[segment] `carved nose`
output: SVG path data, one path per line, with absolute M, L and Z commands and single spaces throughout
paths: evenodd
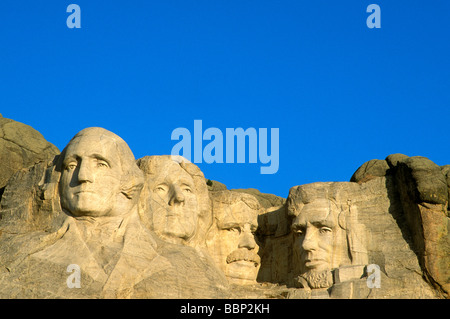
M 81 183 L 90 182 L 91 184 L 94 180 L 94 177 L 92 172 L 87 162 L 81 161 L 79 165 L 78 177 L 78 181 Z
M 311 227 L 307 227 L 306 231 L 305 229 L 305 235 L 302 244 L 302 248 L 306 251 L 312 251 L 317 249 L 317 237 L 315 232 Z
M 250 250 L 254 249 L 256 247 L 256 243 L 254 237 L 249 228 L 250 227 L 244 227 L 241 231 L 240 239 L 239 241 L 238 248 L 246 248 Z
M 185 198 L 181 189 L 179 186 L 176 185 L 172 187 L 171 195 L 169 201 L 169 206 L 180 205 L 184 205 L 185 199 Z

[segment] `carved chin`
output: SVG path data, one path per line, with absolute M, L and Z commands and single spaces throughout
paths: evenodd
M 109 205 L 105 205 L 104 201 L 99 201 L 99 197 L 96 193 L 90 192 L 92 193 L 75 194 L 71 199 L 67 200 L 63 200 L 62 207 L 67 210 L 71 213 L 76 216 L 102 216 L 107 215 L 110 210 Z
M 169 229 L 165 231 L 160 233 L 161 235 L 175 238 L 179 238 L 185 240 L 190 239 L 188 238 L 192 237 L 192 233 L 190 231 L 189 233 L 186 231 L 182 229 Z
M 332 274 L 330 270 L 328 269 L 320 271 L 312 270 L 306 272 L 299 277 L 301 277 L 306 280 L 310 288 L 314 289 L 323 288 L 328 288 L 332 286 L 333 284 Z
M 167 218 L 167 222 L 162 231 L 167 236 L 180 238 L 186 240 L 192 237 L 194 233 L 195 229 L 194 225 L 192 225 L 192 222 L 188 221 L 184 221 L 184 225 L 182 219 L 181 221 L 175 216 L 170 216 L 168 217 Z
M 227 264 L 227 269 L 226 274 L 229 279 L 236 282 L 241 284 L 252 283 L 256 282 L 257 275 L 259 268 L 254 262 L 245 261 L 241 260 L 242 261 L 237 261 Z
M 158 235 L 162 237 L 171 238 L 177 238 L 181 239 L 186 240 L 190 238 L 195 234 L 197 221 L 196 221 L 195 217 L 189 217 L 193 215 L 193 214 L 187 210 L 184 210 L 169 208 L 166 206 L 161 207 L 157 207 L 152 206 L 153 212 L 152 220 L 153 228 Z

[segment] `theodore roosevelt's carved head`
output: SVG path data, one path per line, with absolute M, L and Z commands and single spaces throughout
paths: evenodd
M 208 249 L 217 264 L 224 272 L 230 282 L 240 284 L 255 284 L 262 258 L 258 255 L 259 249 L 258 241 L 255 235 L 258 227 L 258 215 L 264 211 L 255 196 L 248 194 L 230 191 L 225 191 L 216 192 L 213 196 L 213 210 L 215 223 L 210 232 L 207 241 Z

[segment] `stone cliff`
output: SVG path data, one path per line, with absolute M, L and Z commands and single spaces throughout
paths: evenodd
M 322 182 L 292 186 L 288 198 L 261 193 L 256 189 L 229 189 L 222 183 L 206 178 L 197 166 L 180 157 L 148 156 L 136 160 L 125 141 L 113 133 L 100 128 L 88 128 L 77 134 L 61 152 L 30 126 L 0 117 L 0 298 L 345 298 L 449 298 L 450 288 L 450 165 L 440 167 L 425 157 L 391 154 L 384 160 L 372 159 L 358 168 L 348 182 Z

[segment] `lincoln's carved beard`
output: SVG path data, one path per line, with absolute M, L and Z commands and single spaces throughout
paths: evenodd
M 330 270 L 327 269 L 325 270 L 318 271 L 314 270 L 309 270 L 301 275 L 300 276 L 300 277 L 305 279 L 310 287 L 311 289 L 326 288 L 331 287 L 333 284 L 332 274 Z

